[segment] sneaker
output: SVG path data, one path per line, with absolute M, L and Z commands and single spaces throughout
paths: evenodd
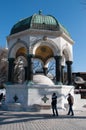
M 70 115 L 73 116 L 74 116 L 74 114 Z
M 71 114 L 66 114 L 69 115 Z

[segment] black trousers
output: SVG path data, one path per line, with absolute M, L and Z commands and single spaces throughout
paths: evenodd
M 53 116 L 54 115 L 56 114 L 58 117 L 58 112 L 57 107 L 58 106 L 54 105 L 52 107 Z

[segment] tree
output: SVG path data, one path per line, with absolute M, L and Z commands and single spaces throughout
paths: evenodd
M 7 57 L 8 50 L 4 48 L 0 48 L 0 88 L 4 87 L 2 85 L 2 84 L 7 81 L 7 72 L 8 68 L 7 70 L 8 66 Z

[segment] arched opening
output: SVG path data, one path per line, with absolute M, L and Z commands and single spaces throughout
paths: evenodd
M 49 58 L 54 56 L 52 49 L 48 46 L 44 45 L 40 45 L 36 50 L 35 53 L 35 57 L 38 57 L 40 59 L 45 63 Z
M 18 49 L 16 53 L 16 57 L 21 56 L 26 56 L 26 49 L 23 47 L 22 47 Z

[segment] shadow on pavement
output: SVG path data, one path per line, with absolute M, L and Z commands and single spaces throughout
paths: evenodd
M 77 119 L 86 119 L 86 116 L 77 115 L 73 116 L 63 115 L 56 116 L 52 116 L 52 114 L 46 114 L 36 113 L 32 113 L 28 112 L 30 113 L 26 112 L 14 112 L 4 111 L 0 111 L 0 125 L 2 125 L 14 123 L 18 123 L 31 121 L 42 120 L 50 120 L 51 119 L 56 120 L 57 118 L 57 120 L 61 119 L 65 120 L 66 119 L 72 119 L 70 120 Z

